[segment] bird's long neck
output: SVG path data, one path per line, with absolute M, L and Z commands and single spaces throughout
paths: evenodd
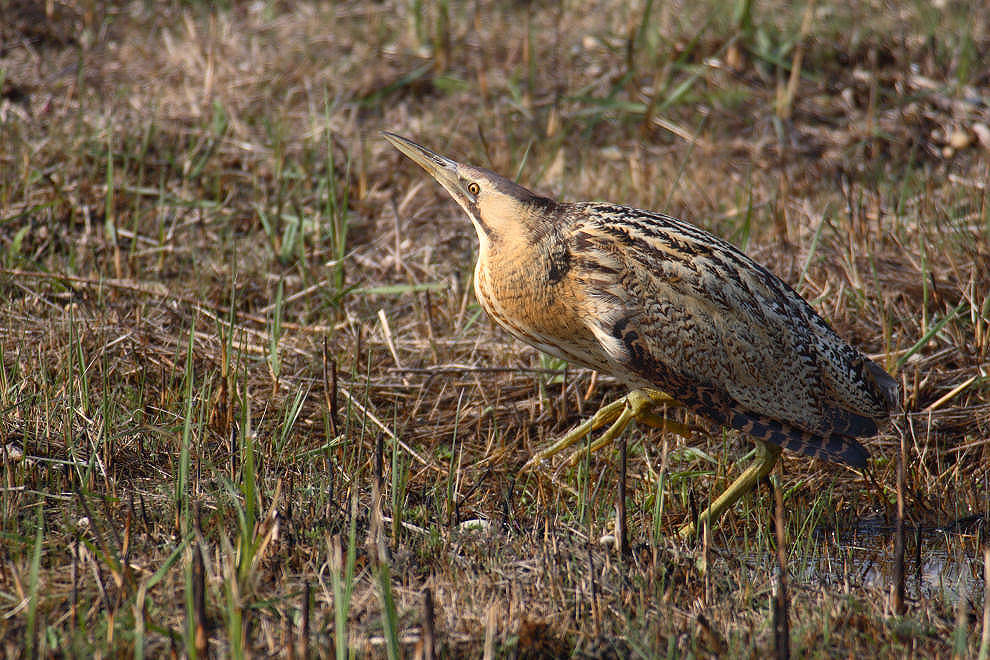
M 560 348 L 594 341 L 593 336 L 582 321 L 583 299 L 571 272 L 571 257 L 565 236 L 549 220 L 547 224 L 531 224 L 529 231 L 497 239 L 482 245 L 475 271 L 475 292 L 483 307 L 497 322 L 518 338 L 546 352 L 579 365 L 601 369 L 603 364 L 591 364 L 581 357 L 586 351 L 573 353 Z
M 560 293 L 551 290 L 559 281 L 566 247 L 550 221 L 519 205 L 497 223 L 498 231 L 490 232 L 478 227 L 480 247 L 475 272 L 475 286 L 478 297 L 487 310 L 499 319 L 498 307 L 508 305 L 515 306 L 528 306 Z
M 525 339 L 521 330 L 514 321 L 522 315 L 529 316 L 540 306 L 538 302 L 547 296 L 539 280 L 531 276 L 538 268 L 540 256 L 536 246 L 504 237 L 494 240 L 482 236 L 483 232 L 479 231 L 480 245 L 474 280 L 476 296 L 488 313 L 501 325 L 518 337 Z M 530 276 L 527 278 L 527 263 Z

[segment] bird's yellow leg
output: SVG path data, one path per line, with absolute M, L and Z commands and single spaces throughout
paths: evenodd
M 680 404 L 664 393 L 654 390 L 638 389 L 632 391 L 624 397 L 601 408 L 590 418 L 572 430 L 560 440 L 549 447 L 538 452 L 524 465 L 523 469 L 528 469 L 555 455 L 580 441 L 589 433 L 611 424 L 607 431 L 589 447 L 587 451 L 595 451 L 615 440 L 632 420 L 654 427 L 663 428 L 685 436 L 690 435 L 691 427 L 668 420 L 652 411 L 657 405 L 680 406 Z M 583 450 L 574 453 L 568 460 L 568 464 L 573 465 L 584 455 Z
M 604 406 L 597 411 L 594 416 L 588 419 L 552 445 L 535 453 L 522 468 L 525 470 L 531 468 L 573 445 L 589 433 L 622 417 L 626 412 L 626 400 L 623 398 Z M 622 425 L 627 424 L 629 420 L 625 420 Z
M 722 514 L 733 505 L 744 495 L 753 489 L 758 482 L 770 473 L 777 461 L 781 452 L 779 447 L 765 443 L 757 440 L 756 451 L 756 458 L 743 472 L 705 511 L 700 514 L 696 523 L 690 523 L 681 528 L 679 535 L 683 538 L 690 538 L 706 521 L 710 524 L 716 523 Z

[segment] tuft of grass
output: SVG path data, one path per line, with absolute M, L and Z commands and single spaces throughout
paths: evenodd
M 346 557 L 342 550 L 340 537 L 329 538 L 331 563 L 331 579 L 333 590 L 334 616 L 334 646 L 337 660 L 342 660 L 348 656 L 348 622 L 351 598 L 354 591 L 355 567 L 357 545 L 356 541 L 357 519 L 357 499 L 353 496 L 350 501 L 350 522 L 348 527 Z

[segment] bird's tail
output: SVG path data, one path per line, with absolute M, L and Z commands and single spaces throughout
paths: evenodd
M 723 422 L 757 439 L 809 456 L 861 468 L 865 467 L 869 453 L 857 440 L 852 437 L 835 434 L 817 434 L 805 431 L 773 419 L 762 416 L 753 415 L 744 411 L 733 410 Z

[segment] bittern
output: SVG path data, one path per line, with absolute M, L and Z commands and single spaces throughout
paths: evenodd
M 457 162 L 398 135 L 385 132 L 385 138 L 439 182 L 470 217 L 481 244 L 474 275 L 475 292 L 484 309 L 512 335 L 550 355 L 613 376 L 633 389 L 625 398 L 607 406 L 552 447 L 533 456 L 536 463 L 608 423 L 612 425 L 593 446 L 599 446 L 617 437 L 632 419 L 654 426 L 665 421 L 652 411 L 660 404 L 679 404 L 698 415 L 751 436 L 757 442 L 756 460 L 700 515 L 697 523 L 712 523 L 773 468 L 782 448 L 833 462 L 864 468 L 869 454 L 855 438 L 874 435 L 898 403 L 898 384 L 879 366 L 841 338 L 793 288 L 727 242 L 687 222 L 659 213 L 603 202 L 562 203 L 537 194 L 489 170 Z M 681 528 L 682 536 L 694 532 L 694 523 Z

